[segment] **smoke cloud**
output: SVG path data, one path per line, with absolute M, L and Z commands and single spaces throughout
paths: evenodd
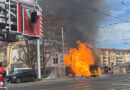
M 87 42 L 92 44 L 93 42 L 91 41 L 98 39 L 98 32 L 97 32 L 99 27 L 95 26 L 98 25 L 104 20 L 105 16 L 104 16 L 96 10 L 98 9 L 102 10 L 105 6 L 104 7 L 106 0 L 42 0 L 40 1 L 39 1 L 44 10 L 45 10 L 49 13 L 62 17 L 65 20 L 64 23 L 66 27 L 65 38 L 68 42 L 68 44 L 72 47 L 74 47 L 76 45 L 76 41 L 79 40 L 82 42 Z

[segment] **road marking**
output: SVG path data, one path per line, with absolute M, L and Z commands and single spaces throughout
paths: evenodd
M 130 88 L 125 88 L 127 89 L 121 89 L 124 90 L 130 90 Z
M 82 88 L 87 87 L 85 88 L 90 88 L 90 86 L 78 86 L 73 88 Z
M 121 86 L 119 85 L 124 86 L 130 86 L 130 84 L 111 84 L 114 85 Z
M 76 84 L 78 85 L 74 84 L 76 85 L 70 85 L 74 87 L 79 86 L 83 86 L 87 84 Z
M 109 89 L 112 90 L 116 90 L 114 89 Z
M 30 85 L 21 85 L 17 86 L 19 85 L 15 86 L 11 86 L 11 88 L 16 87 L 25 87 L 32 86 L 34 84 Z

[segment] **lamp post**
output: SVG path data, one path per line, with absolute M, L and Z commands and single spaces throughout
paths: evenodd
M 62 53 L 63 65 L 64 65 L 63 68 L 64 72 L 63 70 L 65 76 L 65 67 L 64 54 L 64 28 L 63 27 L 61 28 L 62 32 Z

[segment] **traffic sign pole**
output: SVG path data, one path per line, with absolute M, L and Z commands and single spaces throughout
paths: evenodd
M 37 54 L 38 66 L 38 79 L 41 80 L 41 70 L 40 57 L 40 40 L 38 38 L 37 43 Z

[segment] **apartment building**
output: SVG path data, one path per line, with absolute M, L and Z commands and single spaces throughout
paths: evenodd
M 101 65 L 104 66 L 109 66 L 110 67 L 114 65 L 119 65 L 123 64 L 128 63 L 130 62 L 130 50 L 126 50 L 116 49 L 100 49 L 101 53 L 100 51 L 100 55 L 101 59 L 100 57 Z

